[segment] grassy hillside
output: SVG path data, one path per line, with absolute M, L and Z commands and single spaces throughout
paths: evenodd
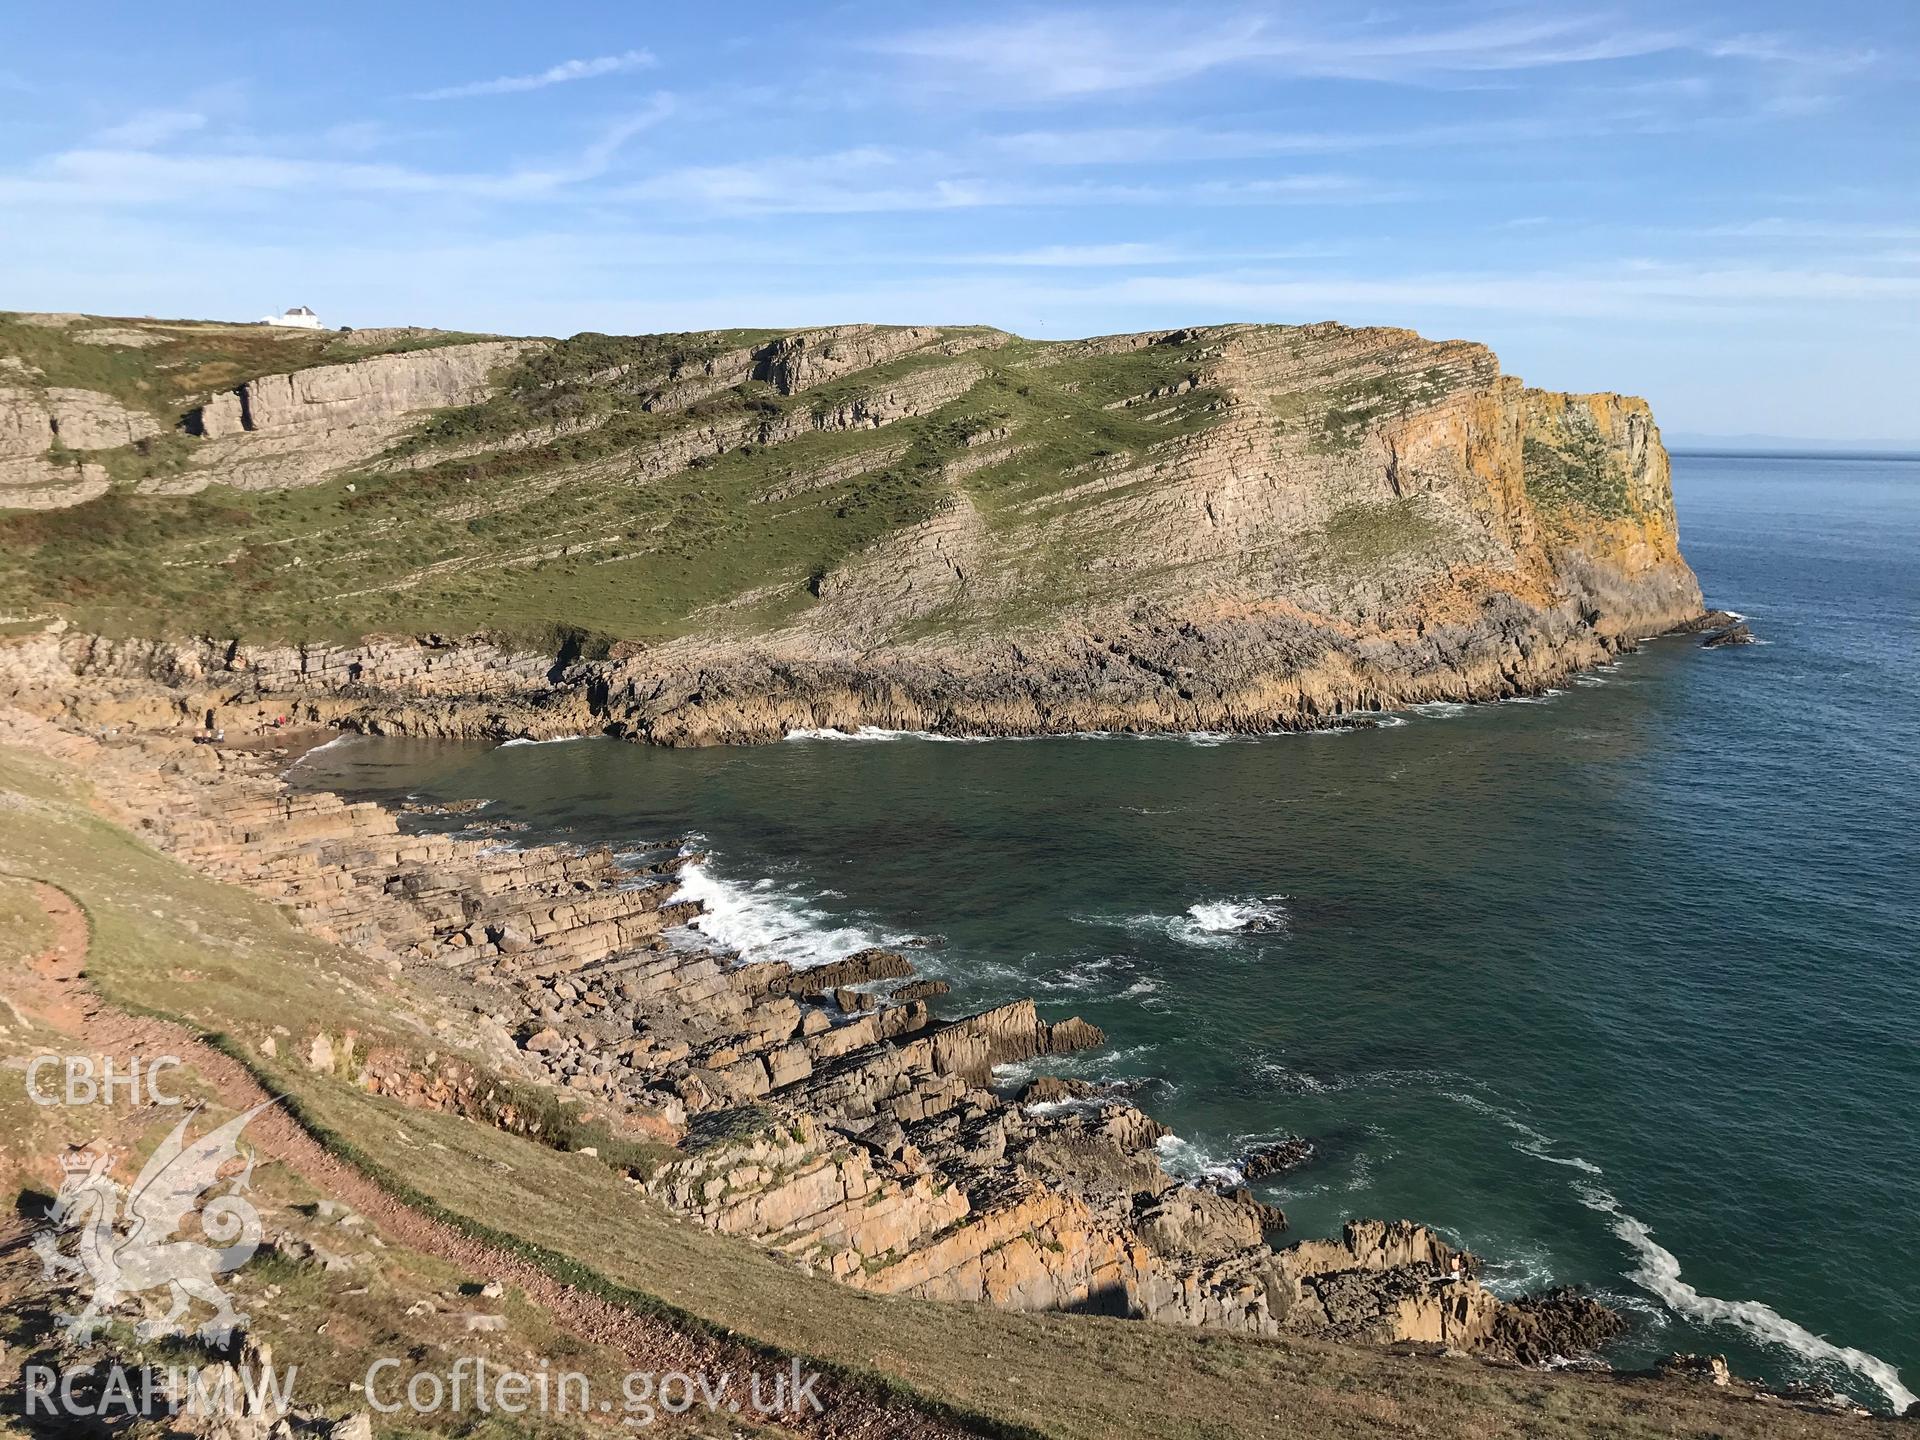
M 1034 342 L 980 327 L 843 327 L 574 338 L 462 351 L 468 336 L 398 330 L 332 335 L 243 326 L 26 316 L 0 323 L 0 440 L 7 434 L 7 389 L 77 387 L 154 417 L 160 433 L 107 450 L 54 449 L 28 463 L 83 465 L 95 497 L 63 509 L 0 511 L 0 625 L 63 617 L 97 634 L 341 642 L 371 634 L 476 634 L 593 657 L 617 642 L 764 642 L 797 658 L 916 645 L 998 648 L 1011 635 L 1123 628 L 1136 609 L 1189 621 L 1284 612 L 1336 634 L 1474 613 L 1494 591 L 1545 607 L 1561 587 L 1554 546 L 1580 551 L 1587 581 L 1616 565 L 1618 628 L 1629 634 L 1679 618 L 1695 587 L 1678 553 L 1664 451 L 1640 401 L 1526 392 L 1478 345 L 1341 325 L 1235 326 L 1065 342 Z
M 0 356 L 12 356 L 26 368 L 0 377 L 12 382 L 27 374 L 49 386 L 75 387 L 102 392 L 137 410 L 144 410 L 172 427 L 186 411 L 210 395 L 258 375 L 469 341 L 484 337 L 434 330 L 333 331 L 148 318 L 77 317 L 65 324 L 46 324 L 46 317 L 0 312 Z
M 0 748 L 0 873 L 52 880 L 80 900 L 93 926 L 89 981 L 121 1008 L 179 1020 L 243 1059 L 344 1153 L 473 1233 L 496 1237 L 576 1284 L 696 1326 L 709 1326 L 909 1392 L 1000 1432 L 1089 1440 L 1106 1436 L 1441 1437 L 1833 1437 L 1868 1433 L 1872 1424 L 1811 1417 L 1681 1382 L 1624 1381 L 1493 1368 L 1479 1363 L 1085 1317 L 1031 1316 L 865 1294 L 804 1274 L 750 1246 L 673 1219 L 602 1160 L 559 1150 L 438 1112 L 407 1109 L 292 1062 L 287 1038 L 270 1057 L 262 1043 L 280 1023 L 358 1033 L 361 1049 L 446 1050 L 432 1003 L 368 960 L 296 932 L 270 904 L 188 872 L 90 811 L 85 783 L 70 770 L 26 753 Z M 328 1342 L 287 1329 L 287 1353 L 343 1384 L 392 1334 L 403 1301 L 459 1280 L 413 1255 L 384 1256 L 374 1274 L 315 1288 L 316 1276 L 264 1272 L 248 1283 L 297 1292 L 275 1302 L 290 1327 L 331 1316 Z M 9 1108 L 0 1181 L 31 1185 L 23 1162 L 36 1132 Z M 516 1338 L 597 1367 L 605 1358 L 543 1329 L 538 1316 L 514 1315 Z M 22 886 L 0 884 L 0 915 L 30 905 Z M 18 941 L 0 950 L 0 966 L 23 953 Z M 321 1397 L 346 1409 L 357 1401 L 345 1392 Z
M 766 342 L 775 332 L 735 331 L 679 336 L 579 336 L 521 360 L 487 401 L 426 417 L 382 456 L 307 489 L 248 493 L 215 482 L 193 495 L 139 494 L 140 480 L 187 475 L 199 442 L 177 433 L 95 456 L 122 483 L 109 495 L 66 511 L 0 514 L 0 613 L 60 613 L 107 634 L 194 629 L 259 638 L 343 637 L 384 629 L 492 630 L 537 636 L 560 624 L 628 639 L 659 640 L 711 621 L 711 607 L 739 604 L 727 621 L 751 630 L 776 624 L 811 603 L 810 582 L 880 538 L 924 520 L 962 491 L 994 528 L 1017 529 L 1088 466 L 1123 467 L 1208 421 L 1213 396 L 1201 389 L 1149 408 L 1124 402 L 1192 379 L 1197 346 L 1177 342 L 1109 352 L 1015 340 L 943 355 L 937 345 L 790 396 L 759 380 L 727 385 L 687 406 L 667 407 L 632 378 L 682 373 L 717 354 Z M 352 338 L 218 326 L 143 326 L 166 342 L 144 349 L 82 345 L 61 329 L 0 323 L 0 354 L 15 354 L 58 383 L 95 387 L 178 423 L 209 390 L 265 370 L 355 358 Z M 916 403 L 914 387 L 967 366 L 958 394 Z M 890 394 L 907 399 L 871 424 L 858 409 Z M 959 346 L 989 332 L 942 331 Z

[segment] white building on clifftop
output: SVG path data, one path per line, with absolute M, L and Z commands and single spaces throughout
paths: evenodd
M 259 323 L 276 326 L 309 329 L 321 329 L 325 327 L 317 315 L 307 306 L 297 306 L 288 309 L 281 315 L 264 317 Z

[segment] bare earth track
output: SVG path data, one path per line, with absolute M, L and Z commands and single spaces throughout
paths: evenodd
M 741 1375 L 769 1363 L 764 1352 L 681 1330 L 566 1284 L 524 1258 L 470 1236 L 405 1204 L 319 1143 L 285 1109 L 267 1109 L 248 1127 L 248 1137 L 259 1154 L 281 1163 L 319 1190 L 368 1218 L 379 1231 L 409 1248 L 514 1286 L 564 1328 L 582 1339 L 618 1350 L 634 1371 Z M 177 1055 L 211 1087 L 222 1104 L 240 1112 L 274 1099 L 243 1066 L 174 1022 L 125 1014 L 106 1004 L 87 985 L 85 975 L 89 932 L 85 913 L 74 899 L 56 886 L 36 881 L 33 889 L 53 929 L 54 943 L 32 960 L 10 999 L 29 1015 L 64 1033 L 95 1055 L 127 1065 L 137 1056 Z M 828 1440 L 886 1437 L 890 1440 L 930 1440 L 998 1433 L 1004 1429 L 976 1430 L 930 1416 L 905 1402 L 834 1382 L 829 1375 L 815 1389 L 822 1405 L 818 1415 L 789 1417 L 778 1429 Z

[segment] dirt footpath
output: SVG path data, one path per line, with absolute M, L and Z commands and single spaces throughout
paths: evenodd
M 265 1110 L 247 1129 L 247 1138 L 261 1154 L 286 1166 L 320 1192 L 365 1216 L 384 1235 L 409 1248 L 519 1289 L 530 1303 L 547 1312 L 562 1329 L 621 1353 L 635 1372 L 745 1373 L 768 1364 L 766 1355 L 712 1336 L 684 1331 L 563 1283 L 523 1258 L 480 1241 L 398 1200 L 374 1181 L 325 1149 L 281 1107 Z M 71 896 L 52 885 L 34 881 L 35 893 L 53 928 L 54 944 L 33 959 L 9 998 L 28 1015 L 72 1038 L 79 1049 L 129 1065 L 137 1055 L 176 1054 L 214 1090 L 222 1104 L 236 1111 L 248 1110 L 272 1098 L 243 1066 L 173 1023 L 126 1015 L 105 1004 L 84 980 L 90 931 L 84 912 Z M 815 1389 L 823 1407 L 819 1415 L 787 1417 L 777 1428 L 826 1440 L 941 1440 L 984 1433 L 929 1416 L 906 1403 L 824 1377 Z

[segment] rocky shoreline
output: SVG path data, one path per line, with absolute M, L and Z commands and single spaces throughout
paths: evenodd
M 404 1102 L 455 1110 L 481 1123 L 538 1129 L 523 1093 L 541 1093 L 627 1138 L 667 1149 L 631 1171 L 634 1186 L 671 1210 L 860 1289 L 1021 1309 L 1085 1311 L 1258 1334 L 1436 1345 L 1531 1364 L 1586 1351 L 1614 1332 L 1619 1320 L 1583 1296 L 1504 1303 L 1476 1281 L 1477 1262 L 1412 1221 L 1353 1220 L 1339 1237 L 1274 1246 L 1285 1218 L 1243 1189 L 1186 1185 L 1165 1171 L 1154 1148 L 1166 1131 L 1121 1095 L 1043 1078 L 1012 1094 L 993 1088 L 994 1066 L 1104 1043 L 1084 1021 L 1043 1019 L 1029 1000 L 950 1019 L 935 1017 L 938 984 L 917 979 L 904 955 L 868 950 L 816 971 L 742 962 L 686 928 L 701 906 L 677 897 L 677 872 L 691 861 L 671 839 L 640 857 L 407 831 L 397 813 L 323 792 L 296 792 L 275 772 L 284 759 L 133 729 L 109 737 L 0 709 L 0 741 L 82 765 L 118 820 L 192 867 L 273 898 L 309 932 L 372 957 L 454 1025 L 467 1057 L 356 1050 L 356 1037 L 315 1031 L 243 1040 Z
M 1516 606 L 1497 623 L 1328 648 L 1321 633 L 1302 640 L 1295 621 L 1234 622 L 1208 634 L 1189 624 L 1064 635 L 1002 653 L 892 652 L 802 663 L 747 650 L 678 646 L 589 660 L 509 648 L 486 636 L 369 638 L 351 646 L 249 646 L 203 638 L 181 641 L 113 640 L 52 626 L 0 644 L 0 693 L 12 704 L 77 724 L 258 736 L 281 717 L 291 724 L 426 738 L 543 740 L 592 734 L 672 746 L 771 742 L 795 731 L 877 729 L 990 737 L 1103 732 L 1252 734 L 1349 726 L 1385 712 L 1431 702 L 1479 703 L 1539 694 L 1664 634 L 1706 634 L 1706 645 L 1745 644 L 1751 633 L 1723 611 L 1702 612 L 1696 589 L 1638 607 L 1628 628 L 1613 634 Z

